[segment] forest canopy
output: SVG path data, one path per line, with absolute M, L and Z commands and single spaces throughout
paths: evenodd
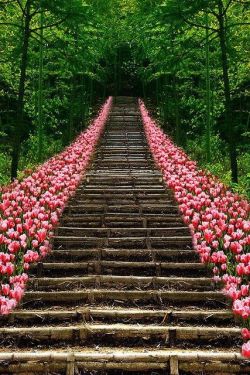
M 78 0 L 6 0 L 0 2 L 0 183 L 7 183 L 11 178 L 22 177 L 25 169 L 32 168 L 63 148 L 88 124 L 88 120 L 108 95 L 127 95 L 143 97 L 166 132 L 198 162 L 240 193 L 249 194 L 250 166 L 249 141 L 250 137 L 249 86 L 249 2 L 245 0 Z

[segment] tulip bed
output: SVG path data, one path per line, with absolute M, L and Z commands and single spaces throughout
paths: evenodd
M 247 201 L 232 192 L 214 176 L 198 168 L 196 162 L 190 160 L 183 150 L 175 145 L 150 116 L 143 102 L 139 100 L 139 105 L 147 139 L 155 161 L 162 172 L 165 182 L 173 191 L 184 220 L 191 230 L 194 246 L 198 253 L 202 262 L 211 265 L 214 281 L 223 283 L 223 292 L 232 299 L 232 308 L 234 313 L 241 318 L 243 324 L 242 335 L 245 342 L 242 347 L 242 354 L 250 358 L 250 295 L 249 291 L 250 259 L 250 223 L 249 218 L 250 206 Z
M 60 216 L 69 198 L 73 195 L 87 168 L 97 142 L 101 134 L 109 114 L 112 103 L 111 96 L 101 109 L 97 117 L 84 132 L 79 135 L 75 141 L 61 153 L 52 158 L 40 166 L 29 176 L 21 181 L 16 181 L 0 190 L 0 271 L 1 279 L 0 302 L 0 314 L 9 314 L 16 306 L 23 296 L 28 277 L 27 273 L 31 263 L 39 261 L 47 255 L 51 249 L 50 240 L 57 225 Z

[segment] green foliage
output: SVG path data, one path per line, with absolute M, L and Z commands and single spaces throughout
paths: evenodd
M 0 152 L 0 185 L 4 185 L 8 183 L 9 181 L 10 162 L 10 158 L 9 157 L 6 153 Z
M 100 96 L 103 91 L 102 87 L 106 81 L 106 72 L 101 65 L 101 60 L 106 53 L 108 47 L 104 38 L 100 37 L 105 28 L 101 24 L 101 15 L 93 4 L 79 0 L 67 1 L 27 0 L 18 1 L 14 0 L 0 3 L 0 124 L 0 133 L 7 133 L 4 149 L 8 160 L 16 149 L 20 148 L 15 157 L 20 162 L 19 169 L 27 164 L 23 161 L 22 153 L 25 148 L 24 154 L 30 154 L 30 160 L 35 162 L 38 152 L 34 147 L 35 143 L 34 138 L 39 133 L 38 148 L 42 148 L 43 160 L 51 154 L 49 139 L 54 144 L 61 144 L 65 145 L 70 142 L 79 131 L 84 128 L 91 107 Z M 25 42 L 27 50 L 27 59 L 25 55 Z M 27 24 L 28 33 L 24 30 Z
M 25 174 L 25 170 L 33 170 L 39 163 L 37 149 L 38 151 L 38 142 L 39 142 L 37 134 L 33 134 L 23 143 L 23 147 L 20 160 L 20 170 L 18 174 L 18 179 L 22 178 Z M 47 136 L 44 140 L 44 148 L 43 159 L 44 161 L 61 151 L 63 147 L 62 142 L 60 139 L 55 140 L 52 136 Z M 9 175 L 11 160 L 9 153 L 0 153 L 0 185 L 5 185 L 9 183 L 10 179 Z
M 232 188 L 236 192 L 249 198 L 250 200 L 250 175 L 249 171 L 250 159 L 250 155 L 248 152 L 240 154 L 239 158 L 239 183 L 235 184 L 231 182 L 230 159 L 229 161 L 227 150 L 227 145 L 222 141 L 218 135 L 211 137 L 211 151 L 212 159 L 210 163 L 207 163 L 206 158 L 204 154 L 205 140 L 204 136 L 191 140 L 189 140 L 187 145 L 186 150 L 192 159 L 197 160 L 200 167 L 207 170 L 216 176 L 228 186 Z
M 218 134 L 226 145 L 225 149 L 230 157 L 232 176 L 234 180 L 237 176 L 236 153 L 240 162 L 241 154 L 247 153 L 247 134 L 249 130 L 249 46 L 246 41 L 249 40 L 249 4 L 235 0 L 199 0 L 195 1 L 183 0 L 166 0 L 160 2 L 148 1 L 146 7 L 142 4 L 133 20 L 137 33 L 135 37 L 138 45 L 135 55 L 141 66 L 140 73 L 143 84 L 143 96 L 152 101 L 160 110 L 160 116 L 165 125 L 166 130 L 171 134 L 177 143 L 184 146 L 191 139 L 200 138 L 204 135 L 207 140 L 200 149 L 204 159 L 214 134 Z
M 203 136 L 188 140 L 186 148 L 187 151 L 191 157 L 199 161 L 200 164 L 202 165 L 206 164 L 206 156 L 204 153 L 205 146 L 206 140 L 204 134 Z M 218 134 L 217 135 L 213 135 L 211 138 L 211 150 L 212 158 L 211 162 L 215 162 L 216 164 L 216 161 L 221 160 L 227 155 L 227 146 L 225 142 L 220 138 Z
M 0 139 L 4 139 L 0 147 L 1 159 L 0 165 L 1 182 L 8 181 L 11 154 L 17 127 L 18 98 L 20 93 L 21 63 L 24 51 L 24 32 L 27 4 L 31 6 L 31 15 L 23 108 L 24 112 L 24 124 L 22 128 L 19 170 L 37 164 L 39 143 L 43 149 L 42 156 L 44 160 L 70 142 L 78 132 L 84 128 L 93 110 L 93 104 L 109 94 L 125 94 L 144 97 L 155 108 L 165 129 L 177 143 L 187 148 L 200 163 L 221 177 L 226 183 L 230 184 L 230 148 L 233 144 L 237 152 L 240 182 L 233 189 L 248 192 L 249 174 L 249 88 L 249 5 L 246 1 L 230 0 L 143 0 L 54 0 L 0 1 Z M 223 30 L 225 40 L 230 101 L 225 100 L 225 76 L 220 36 Z M 208 138 L 210 142 L 212 159 L 208 166 L 207 160 Z M 230 129 L 226 117 L 229 108 L 232 112 L 232 129 Z M 222 30 L 219 20 L 220 5 L 223 10 L 224 29 Z M 45 17 L 41 26 L 41 12 Z
M 23 150 L 21 160 L 21 170 L 27 168 L 31 168 L 39 163 L 37 150 L 38 148 L 38 144 L 39 140 L 37 134 L 33 134 L 24 142 L 23 146 Z M 62 143 L 61 139 L 55 139 L 51 136 L 46 136 L 44 139 L 44 147 L 43 160 L 45 160 L 58 153 L 62 150 Z

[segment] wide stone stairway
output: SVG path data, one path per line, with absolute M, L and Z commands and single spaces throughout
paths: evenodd
M 193 249 L 189 230 L 184 224 L 172 195 L 163 182 L 161 174 L 155 166 L 146 141 L 136 98 L 117 97 L 104 133 L 100 141 L 88 172 L 65 211 L 54 238 L 53 251 L 45 261 L 31 268 L 32 277 L 22 305 L 9 317 L 1 317 L 0 338 L 0 374 L 79 374 L 206 374 L 250 374 L 250 363 L 242 359 L 240 353 L 241 340 L 240 329 L 233 317 L 227 301 L 211 282 L 211 271 L 201 264 Z

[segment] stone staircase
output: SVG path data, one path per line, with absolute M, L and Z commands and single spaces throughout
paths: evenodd
M 86 177 L 66 209 L 54 238 L 53 252 L 45 261 L 34 266 L 31 271 L 32 276 L 22 304 L 10 317 L 1 317 L 0 336 L 0 374 L 63 374 L 67 375 L 94 374 L 168 374 L 172 375 L 205 374 L 250 374 L 250 362 L 242 359 L 240 352 L 241 338 L 240 329 L 232 315 L 227 301 L 211 282 L 211 273 L 199 260 L 192 248 L 192 240 L 188 229 L 183 223 L 172 195 L 163 182 L 161 174 L 154 165 L 144 134 L 136 98 L 116 97 L 111 115 Z

